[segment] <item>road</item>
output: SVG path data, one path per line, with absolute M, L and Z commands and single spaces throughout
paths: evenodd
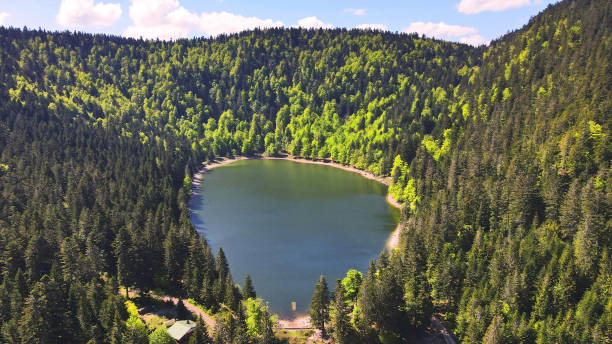
M 450 335 L 448 331 L 440 321 L 437 316 L 433 316 L 432 319 L 432 327 L 439 331 L 440 333 L 443 337 L 446 343 L 447 344 L 457 344 L 454 340 Z
M 197 316 L 201 317 L 208 327 L 210 332 L 215 330 L 216 326 L 216 322 L 214 318 L 205 313 L 198 307 L 188 302 L 187 300 L 183 299 L 183 303 L 186 309 Z M 175 297 L 168 296 L 164 296 L 161 300 L 166 301 L 170 301 L 175 305 L 178 303 L 179 299 Z

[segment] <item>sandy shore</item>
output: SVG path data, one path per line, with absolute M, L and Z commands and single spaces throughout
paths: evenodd
M 310 317 L 306 315 L 302 315 L 304 316 L 299 316 L 292 320 L 282 319 L 278 320 L 278 329 L 302 330 L 311 328 Z

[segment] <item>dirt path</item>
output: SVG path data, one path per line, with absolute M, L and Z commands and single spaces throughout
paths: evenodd
M 456 344 L 456 343 L 447 330 L 435 314 L 432 318 L 432 322 L 431 324 L 434 329 L 438 330 L 443 337 L 446 344 Z
M 188 302 L 187 300 L 183 299 L 183 303 L 186 309 L 197 316 L 201 317 L 203 321 L 208 325 L 209 331 L 214 331 L 216 327 L 216 321 L 212 317 L 205 313 L 198 307 Z M 175 297 L 168 296 L 160 297 L 160 299 L 166 302 L 169 301 L 176 305 L 178 303 L 179 299 Z

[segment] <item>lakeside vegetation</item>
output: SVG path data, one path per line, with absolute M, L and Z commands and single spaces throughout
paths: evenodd
M 214 339 L 218 343 L 273 343 L 268 315 L 261 317 L 256 331 L 249 327 L 242 300 L 249 300 L 234 282 L 222 250 L 215 256 L 190 223 L 187 205 L 192 175 L 203 161 L 222 156 L 286 151 L 293 155 L 326 158 L 393 178 L 389 191 L 405 204 L 400 248 L 373 261 L 358 288 L 336 287 L 330 316 L 335 342 L 404 342 L 428 326 L 433 313 L 441 314 L 445 324 L 462 343 L 605 343 L 612 331 L 611 186 L 612 42 L 612 4 L 606 0 L 566 0 L 550 7 L 522 28 L 480 48 L 400 34 L 370 31 L 278 29 L 258 30 L 218 38 L 157 42 L 78 33 L 62 33 L 0 28 L 0 338 L 6 343 L 139 342 L 140 324 L 131 320 L 118 285 L 145 291 L 158 289 L 173 295 L 192 298 L 213 312 L 226 306 Z M 345 295 L 348 309 L 336 302 Z

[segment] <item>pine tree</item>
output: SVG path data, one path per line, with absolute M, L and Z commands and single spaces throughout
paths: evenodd
M 186 308 L 184 304 L 182 299 L 179 299 L 176 306 L 176 314 L 178 319 L 186 319 L 188 318 L 190 314 L 188 310 Z
M 197 323 L 194 332 L 190 336 L 188 343 L 191 344 L 212 344 L 212 340 L 209 335 L 207 329 L 206 325 L 200 316 L 198 318 Z
M 194 298 L 199 297 L 199 294 L 202 283 L 202 281 L 205 271 L 202 270 L 206 268 L 205 261 L 204 248 L 198 235 L 193 235 L 189 248 L 189 254 L 185 266 L 183 281 L 184 286 L 188 296 Z
M 13 287 L 8 284 L 8 279 L 4 279 L 0 287 L 0 324 L 4 323 L 11 319 L 11 308 L 10 289 Z
M 217 277 L 213 287 L 213 294 L 215 295 L 216 301 L 220 303 L 224 302 L 225 298 L 226 289 L 226 283 L 227 277 L 229 273 L 229 266 L 226 257 L 222 248 L 219 248 L 216 260 L 216 267 Z
M 224 252 L 222 248 L 219 248 L 219 250 L 216 259 L 216 269 L 219 279 L 223 280 L 224 281 L 225 280 L 226 276 L 229 272 L 229 265 L 227 261 L 227 259 Z
M 32 284 L 39 280 L 42 275 L 49 272 L 51 265 L 51 256 L 50 247 L 47 241 L 43 238 L 35 234 L 30 240 L 24 254 L 26 266 L 26 270 L 25 271 L 29 281 Z
M 113 243 L 114 251 L 116 259 L 117 280 L 125 287 L 125 292 L 126 298 L 129 298 L 129 288 L 133 283 L 132 259 L 130 249 L 130 240 L 129 235 L 125 229 L 121 227 Z
M 234 311 L 237 310 L 240 303 L 240 293 L 237 291 L 232 279 L 231 274 L 228 274 L 226 278 L 225 288 L 225 295 L 224 304 L 232 310 Z
M 205 307 L 213 310 L 216 306 L 216 302 L 213 290 L 214 286 L 214 280 L 212 280 L 208 277 L 205 277 L 202 282 L 202 286 L 200 292 L 200 300 Z
M 332 309 L 330 313 L 331 317 L 331 327 L 333 332 L 332 335 L 335 343 L 340 344 L 348 344 L 354 341 L 353 334 L 353 329 L 350 320 L 351 307 L 347 303 L 348 301 L 345 296 L 344 288 L 339 279 L 336 283 L 334 290 L 334 298 L 331 305 Z
M 115 312 L 112 328 L 110 329 L 109 336 L 109 342 L 112 344 L 122 344 L 123 342 L 123 336 L 125 332 L 125 325 L 123 321 L 122 321 L 118 312 Z
M 321 330 L 323 337 L 326 337 L 325 324 L 329 320 L 329 306 L 330 302 L 329 297 L 329 292 L 326 280 L 324 276 L 320 276 L 315 288 L 311 301 L 310 308 L 310 314 L 312 323 L 317 329 Z
M 3 340 L 8 344 L 21 344 L 22 342 L 20 337 L 20 333 L 19 326 L 17 320 L 13 318 L 6 322 L 4 322 L 0 329 Z
M 21 294 L 23 295 L 28 289 L 28 287 L 26 279 L 24 274 L 20 267 L 15 276 L 14 286 L 17 291 Z
M 256 298 L 256 293 L 252 283 L 251 277 L 248 273 L 245 278 L 244 286 L 242 291 L 243 297 L 245 300 L 249 298 Z
M 181 279 L 183 278 L 186 258 L 186 254 L 188 253 L 188 248 L 183 236 L 185 234 L 178 228 L 173 226 L 169 231 L 164 242 L 165 261 L 165 265 L 168 276 L 173 285 L 180 287 L 181 285 Z
M 358 304 L 359 312 L 359 322 L 362 326 L 359 330 L 368 331 L 371 329 L 371 325 L 375 323 L 377 310 L 376 309 L 376 264 L 375 260 L 371 260 L 368 270 L 359 290 Z
M 59 281 L 44 275 L 35 285 L 27 299 L 23 313 L 19 323 L 20 329 L 20 336 L 24 342 L 33 343 L 48 343 L 72 339 L 72 333 L 66 327 L 66 320 L 69 310 L 66 304 L 68 304 L 65 293 L 65 286 Z M 61 276 L 52 267 L 52 275 Z

